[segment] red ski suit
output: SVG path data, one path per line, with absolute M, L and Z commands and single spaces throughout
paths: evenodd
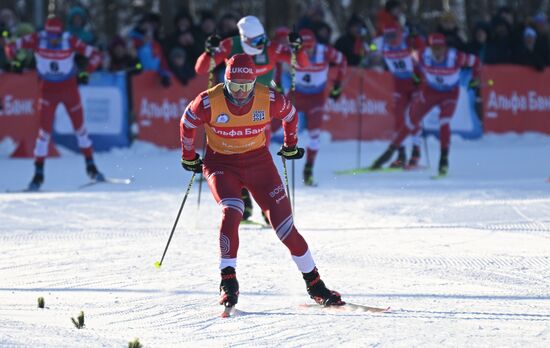
M 74 60 L 75 52 L 84 56 L 89 60 L 87 71 L 92 72 L 99 64 L 101 59 L 98 51 L 67 32 L 61 33 L 60 44 L 55 47 L 51 47 L 48 38 L 48 33 L 44 30 L 23 37 L 6 46 L 7 57 L 13 58 L 18 49 L 26 49 L 31 50 L 35 53 L 37 71 L 40 79 L 40 94 L 38 106 L 39 121 L 40 127 L 34 151 L 37 162 L 43 162 L 47 154 L 56 107 L 60 103 L 64 103 L 77 136 L 78 144 L 86 158 L 92 156 L 92 143 L 84 126 L 82 107 L 76 79 L 77 70 Z
M 382 47 L 382 53 L 387 67 L 393 76 L 395 89 L 393 94 L 395 115 L 394 132 L 399 132 L 404 125 L 405 111 L 410 104 L 417 89 L 413 79 L 414 75 L 416 62 L 413 57 L 414 51 L 422 50 L 425 46 L 423 40 L 418 37 L 411 38 L 407 36 L 402 38 L 400 42 L 396 46 L 383 40 Z
M 441 149 L 448 150 L 450 145 L 450 122 L 455 110 L 459 94 L 459 89 L 460 69 L 471 67 L 473 78 L 478 78 L 480 71 L 480 61 L 476 56 L 458 51 L 453 48 L 448 48 L 446 54 L 444 61 L 440 63 L 435 62 L 430 48 L 428 47 L 419 54 L 418 59 L 418 67 L 417 76 L 421 76 L 423 82 L 418 93 L 414 95 L 406 120 L 406 124 L 400 131 L 393 140 L 392 145 L 398 147 L 409 134 L 417 134 L 420 130 L 420 122 L 431 109 L 437 106 L 440 108 L 439 121 L 440 119 L 440 141 Z
M 222 83 L 200 94 L 189 104 L 182 117 L 180 125 L 182 148 L 182 158 L 190 160 L 195 157 L 194 137 L 196 128 L 203 124 L 207 137 L 207 149 L 203 164 L 203 174 L 217 203 L 221 206 L 223 215 L 219 236 L 221 260 L 220 267 L 235 266 L 239 243 L 238 229 L 244 209 L 244 204 L 241 198 L 241 188 L 247 188 L 266 215 L 280 240 L 288 247 L 293 258 L 302 272 L 310 272 L 315 266 L 309 253 L 307 244 L 294 226 L 290 203 L 283 184 L 266 144 L 265 129 L 272 117 L 283 120 L 285 146 L 295 146 L 297 142 L 297 120 L 295 108 L 284 96 L 265 86 L 257 83 L 252 100 L 240 107 L 230 102 L 225 95 Z

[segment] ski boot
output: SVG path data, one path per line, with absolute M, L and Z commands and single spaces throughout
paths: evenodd
M 307 186 L 315 186 L 315 184 L 313 180 L 313 163 L 306 163 L 305 168 L 304 166 L 303 176 L 304 184 Z
M 28 187 L 28 191 L 38 191 L 44 181 L 44 164 L 42 163 L 35 163 L 35 173 Z
M 306 283 L 307 292 L 314 301 L 321 305 L 326 306 L 340 306 L 345 304 L 345 302 L 341 300 L 341 296 L 338 292 L 327 289 L 324 283 L 321 279 L 316 267 L 309 273 L 303 273 L 303 278 Z
M 88 158 L 90 159 L 86 159 L 86 171 L 88 176 L 94 181 L 105 181 L 105 179 L 104 175 L 100 172 L 98 170 L 92 158 Z
M 386 163 L 386 162 L 390 160 L 393 154 L 397 149 L 394 145 L 390 145 L 386 151 L 369 167 L 372 170 L 377 170 L 381 169 L 382 165 Z
M 406 155 L 405 148 L 404 146 L 400 146 L 398 150 L 398 158 L 392 162 L 389 166 L 391 168 L 404 168 L 406 164 Z
M 241 197 L 244 203 L 244 210 L 242 218 L 242 221 L 247 221 L 250 217 L 252 214 L 253 210 L 251 197 L 249 192 L 247 189 L 243 188 L 241 192 Z
M 420 158 L 420 147 L 416 145 L 413 145 L 411 156 L 407 167 L 410 169 L 413 169 L 418 167 Z
M 238 301 L 239 291 L 239 285 L 236 277 L 236 273 L 234 268 L 228 266 L 221 270 L 221 281 L 219 289 L 220 289 L 220 295 L 221 295 L 219 303 L 225 307 L 232 307 L 236 305 Z
M 446 176 L 448 173 L 448 166 L 449 168 L 448 160 L 448 156 L 449 150 L 447 149 L 442 149 L 441 152 L 439 164 L 439 169 L 438 167 L 439 172 L 439 176 Z

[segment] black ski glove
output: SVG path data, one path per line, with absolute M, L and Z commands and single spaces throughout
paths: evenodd
M 296 146 L 291 147 L 287 147 L 283 145 L 277 153 L 277 155 L 281 156 L 288 160 L 293 160 L 302 158 L 305 152 L 305 150 Z
M 208 37 L 205 41 L 205 51 L 208 55 L 212 55 L 219 46 L 219 45 L 221 41 L 221 37 L 215 34 L 213 34 Z
M 299 51 L 301 47 L 303 42 L 303 38 L 300 36 L 298 32 L 293 31 L 288 34 L 288 40 L 290 44 L 290 46 L 293 52 L 295 52 Z
M 181 164 L 184 169 L 188 171 L 191 171 L 197 173 L 201 173 L 202 171 L 202 167 L 203 163 L 201 159 L 199 154 L 196 153 L 194 159 L 192 160 L 181 159 Z

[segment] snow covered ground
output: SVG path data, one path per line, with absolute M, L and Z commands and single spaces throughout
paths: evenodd
M 318 188 L 296 187 L 296 225 L 309 243 L 325 282 L 350 302 L 375 306 L 391 306 L 392 313 L 339 312 L 301 305 L 309 302 L 302 279 L 286 250 L 270 229 L 242 228 L 238 270 L 241 292 L 239 307 L 243 314 L 232 319 L 220 319 L 218 306 L 217 231 L 221 213 L 204 185 L 200 210 L 196 210 L 198 186 L 194 186 L 161 270 L 153 266 L 160 258 L 190 176 L 180 168 L 178 151 L 166 151 L 140 142 L 130 149 L 97 155 L 99 168 L 112 177 L 136 176 L 134 185 L 101 185 L 79 190 L 77 186 L 86 182 L 82 157 L 69 153 L 47 162 L 44 193 L 0 193 L 0 346 L 74 347 L 79 346 L 125 346 L 137 336 L 145 347 L 194 346 L 282 346 L 289 347 L 376 346 L 409 347 L 415 346 L 550 347 L 550 182 L 550 137 L 531 135 L 488 136 L 476 142 L 453 139 L 450 177 L 440 181 L 430 180 L 437 162 L 437 141 L 429 138 L 432 170 L 426 171 L 336 176 L 333 171 L 356 166 L 356 142 L 324 143 L 316 173 Z M 24 188 L 32 175 L 32 160 L 11 160 L 0 157 L 0 192 Z M 364 166 L 385 148 L 385 142 L 370 142 L 362 144 Z M 85 314 L 85 329 L 77 330 L 70 321 L 82 310 Z M 45 298 L 46 309 L 36 308 L 39 295 Z M 303 162 L 297 162 L 296 173 L 301 173 Z M 261 219 L 257 208 L 254 219 Z

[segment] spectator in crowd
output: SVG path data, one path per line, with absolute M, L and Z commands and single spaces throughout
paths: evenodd
M 231 13 L 225 13 L 220 19 L 218 26 L 218 30 L 217 32 L 221 39 L 238 35 L 239 33 L 237 25 L 239 18 L 235 14 Z
M 15 58 L 22 66 L 22 68 L 31 69 L 35 69 L 35 58 L 32 50 L 26 49 L 20 49 L 16 54 Z M 17 24 L 14 32 L 12 32 L 12 38 L 14 39 L 21 38 L 34 32 L 35 28 L 31 24 L 23 22 Z
M 181 84 L 186 85 L 195 75 L 194 65 L 189 63 L 186 57 L 186 53 L 184 49 L 176 47 L 170 51 L 169 56 L 169 65 L 172 72 L 175 78 L 181 82 Z
M 487 47 L 488 40 L 490 29 L 490 25 L 485 22 L 478 22 L 474 28 L 472 37 L 471 41 L 467 44 L 467 48 L 466 52 L 473 54 L 479 57 L 480 61 L 485 62 L 485 58 Z
M 306 8 L 305 15 L 301 17 L 298 21 L 297 28 L 299 30 L 305 28 L 312 29 L 314 32 L 319 22 L 324 22 L 324 12 L 322 6 L 319 2 L 315 2 Z
M 87 44 L 93 44 L 95 40 L 95 36 L 90 30 L 86 29 L 88 18 L 87 14 L 84 8 L 77 6 L 70 8 L 67 18 L 67 31 L 74 35 L 76 37 L 80 39 Z
M 169 56 L 172 49 L 176 47 L 182 49 L 186 54 L 187 60 L 195 61 L 202 52 L 203 50 L 203 43 L 196 39 L 198 30 L 194 25 L 193 17 L 185 10 L 180 10 L 174 19 L 175 29 L 166 39 L 164 42 L 164 51 L 167 57 Z
M 493 19 L 493 33 L 487 45 L 485 56 L 485 62 L 488 64 L 508 64 L 512 63 L 512 52 L 513 44 L 510 24 L 504 20 L 499 18 Z
M 537 33 L 537 39 L 536 44 L 537 48 L 540 52 L 544 59 L 545 66 L 550 65 L 550 44 L 549 29 L 549 25 L 547 17 L 544 13 L 537 13 L 533 18 L 533 26 Z
M 492 21 L 497 21 L 502 20 L 508 27 L 511 43 L 512 41 L 513 45 L 518 44 L 522 40 L 523 30 L 523 26 L 519 26 L 516 21 L 514 12 L 511 7 L 506 6 L 502 6 L 497 10 L 496 14 Z M 495 25 L 495 23 L 492 24 Z
M 200 19 L 199 29 L 195 38 L 196 42 L 200 43 L 201 47 L 201 54 L 204 47 L 204 43 L 209 36 L 213 35 L 216 29 L 216 20 L 213 12 L 207 11 L 203 11 L 201 15 L 201 21 Z
M 404 25 L 405 23 L 403 9 L 403 5 L 400 1 L 396 0 L 387 0 L 384 7 L 377 15 L 376 18 L 376 37 L 382 36 L 384 28 L 389 27 L 387 26 Z
M 318 43 L 325 45 L 330 45 L 331 41 L 332 33 L 332 29 L 326 22 L 322 21 L 317 23 L 316 23 L 315 27 L 313 30 L 317 39 Z
M 171 84 L 169 68 L 161 46 L 158 33 L 160 21 L 158 14 L 153 13 L 149 13 L 142 16 L 137 25 L 129 34 L 133 46 L 137 51 L 137 56 L 142 65 L 143 70 L 147 70 L 156 71 L 159 75 L 163 86 L 167 87 Z
M 452 12 L 444 12 L 439 19 L 439 23 L 436 31 L 444 35 L 447 43 L 448 47 L 452 47 L 457 49 L 461 51 L 467 51 L 466 40 L 463 39 L 459 30 L 458 25 L 456 18 Z
M 4 70 L 9 71 L 10 67 L 9 61 L 6 56 L 4 50 L 4 44 L 9 38 L 15 30 L 18 21 L 17 18 L 12 10 L 7 8 L 5 8 L 0 10 L 0 71 Z
M 365 65 L 369 49 L 368 44 L 368 32 L 366 24 L 361 18 L 354 14 L 348 21 L 346 28 L 346 33 L 337 40 L 334 47 L 345 55 L 349 66 L 356 66 Z
M 135 52 L 128 50 L 126 41 L 120 36 L 116 35 L 111 41 L 108 48 L 109 57 L 109 61 L 105 69 L 112 72 L 119 71 L 128 71 L 136 69 L 136 65 L 140 62 L 135 55 Z
M 544 70 L 545 64 L 545 58 L 542 54 L 539 48 L 536 44 L 537 37 L 537 33 L 534 29 L 530 27 L 526 27 L 524 30 L 523 39 L 521 43 L 518 48 L 514 51 L 513 62 L 516 64 L 528 66 L 532 67 L 538 71 Z

